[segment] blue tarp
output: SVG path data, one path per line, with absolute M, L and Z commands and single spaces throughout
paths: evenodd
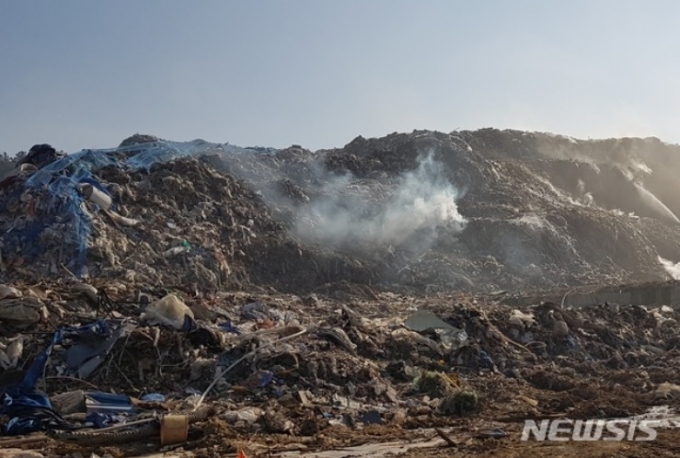
M 47 361 L 55 345 L 71 343 L 65 355 L 68 369 L 83 378 L 90 374 L 104 359 L 118 339 L 128 334 L 135 326 L 118 320 L 98 320 L 87 325 L 63 328 L 56 331 L 47 347 L 35 359 L 25 374 L 21 383 L 7 387 L 1 395 L 2 404 L 0 414 L 11 417 L 2 430 L 5 435 L 18 435 L 42 430 L 66 428 L 66 424 L 53 406 L 48 396 L 36 389 L 37 384 L 44 372 Z M 104 393 L 88 393 L 89 397 L 94 400 L 101 410 L 105 410 L 106 405 L 117 404 L 118 410 L 122 410 L 120 406 L 129 404 L 129 397 Z M 87 370 L 87 374 L 82 374 L 83 367 Z
M 63 420 L 54 408 L 48 396 L 36 389 L 37 383 L 42 376 L 45 365 L 55 345 L 61 342 L 62 332 L 56 331 L 48 347 L 37 356 L 25 374 L 21 383 L 6 388 L 2 395 L 2 406 L 0 410 L 0 414 L 6 415 L 10 418 L 3 428 L 3 434 L 8 435 L 18 435 L 60 426 L 64 424 Z

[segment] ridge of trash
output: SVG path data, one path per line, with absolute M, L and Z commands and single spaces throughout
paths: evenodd
M 175 142 L 139 135 L 128 138 L 118 148 L 83 151 L 45 161 L 46 150 L 32 164 L 28 161 L 0 183 L 0 281 L 66 276 L 114 278 L 154 285 L 177 283 L 220 289 L 269 286 L 285 292 L 318 292 L 343 282 L 395 291 L 430 292 L 454 289 L 475 292 L 567 288 L 582 285 L 664 281 L 677 275 L 674 263 L 680 260 L 679 187 L 673 170 L 680 170 L 677 147 L 652 139 L 585 141 L 554 135 L 486 129 L 449 133 L 418 131 L 375 139 L 357 138 L 341 149 L 312 152 L 297 145 L 284 149 L 246 148 L 203 141 Z

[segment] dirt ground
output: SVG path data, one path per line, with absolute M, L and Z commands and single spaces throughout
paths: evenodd
M 37 449 L 49 456 L 92 456 L 97 456 L 162 457 L 203 457 L 236 456 L 238 450 L 242 450 L 250 457 L 312 458 L 387 457 L 415 458 L 464 457 L 506 457 L 510 458 L 571 457 L 634 457 L 645 458 L 678 456 L 680 452 L 680 429 L 660 430 L 655 441 L 623 441 L 619 442 L 605 441 L 589 442 L 521 441 L 521 424 L 504 424 L 504 429 L 509 435 L 500 439 L 480 437 L 468 419 L 463 425 L 445 428 L 446 435 L 457 444 L 451 446 L 432 430 L 395 431 L 388 427 L 378 427 L 366 432 L 329 431 L 314 438 L 284 438 L 272 436 L 240 437 L 227 433 L 210 438 L 210 447 L 200 441 L 158 452 L 158 444 L 136 444 L 125 447 L 72 448 L 49 442 L 46 448 Z M 7 449 L 1 456 L 10 456 Z M 6 449 L 14 448 L 2 446 Z
M 404 453 L 396 456 L 417 458 L 421 457 L 433 458 L 438 457 L 496 457 L 519 458 L 560 457 L 568 458 L 575 457 L 596 457 L 600 458 L 637 457 L 641 458 L 664 457 L 676 457 L 680 451 L 678 444 L 680 433 L 676 430 L 661 433 L 654 442 L 561 442 L 521 442 L 515 436 L 499 441 L 486 441 L 459 448 L 425 448 Z

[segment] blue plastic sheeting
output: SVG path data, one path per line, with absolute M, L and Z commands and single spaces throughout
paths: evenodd
M 273 372 L 265 370 L 260 375 L 260 379 L 258 383 L 258 387 L 263 388 L 270 384 L 273 381 L 274 377 Z
M 119 417 L 111 414 L 107 414 L 96 412 L 94 412 L 86 416 L 86 422 L 91 423 L 94 427 L 99 429 L 111 426 L 123 420 Z
M 126 395 L 115 394 L 100 392 L 86 392 L 86 405 L 88 414 L 94 413 L 109 414 L 125 414 L 134 413 L 136 410 L 130 397 Z
M 227 321 L 217 326 L 221 331 L 235 334 L 240 335 L 242 334 L 242 331 L 237 327 L 233 325 L 231 321 Z
M 127 159 L 126 164 L 132 171 L 149 170 L 153 164 L 161 162 L 166 162 L 185 157 L 195 157 L 200 155 L 213 153 L 248 154 L 275 154 L 278 150 L 271 148 L 242 148 L 235 145 L 211 143 L 201 140 L 196 140 L 189 142 L 180 142 L 162 141 L 127 147 L 123 148 L 126 150 L 138 150 L 143 146 L 143 151 Z
M 21 391 L 28 391 L 34 389 L 43 374 L 45 366 L 55 345 L 60 344 L 62 340 L 63 335 L 61 330 L 57 330 L 53 335 L 53 337 L 48 347 L 37 356 L 25 374 L 22 382 L 19 387 Z
M 48 186 L 58 177 L 66 177 L 70 178 L 70 182 L 75 185 L 83 178 L 93 178 L 91 174 L 108 166 L 120 165 L 120 162 L 113 154 L 116 150 L 83 150 L 81 152 L 69 155 L 46 166 L 39 170 L 26 180 L 26 187 L 31 188 L 38 188 Z
M 67 365 L 71 372 L 80 375 L 84 369 L 88 376 L 105 358 L 117 340 L 130 332 L 135 326 L 125 322 L 114 320 L 99 320 L 86 325 L 60 329 L 55 332 L 47 348 L 37 356 L 27 371 L 21 383 L 7 387 L 2 394 L 2 406 L 0 413 L 11 418 L 3 428 L 4 435 L 15 435 L 50 429 L 64 428 L 64 421 L 54 408 L 48 397 L 35 388 L 43 373 L 48 359 L 55 345 L 72 343 L 66 352 Z M 88 399 L 94 402 L 95 407 L 94 411 L 107 411 L 114 410 L 118 412 L 128 411 L 133 408 L 129 397 L 104 393 L 88 393 Z
M 11 417 L 3 427 L 3 434 L 8 435 L 21 435 L 33 432 L 62 427 L 65 423 L 61 416 L 56 412 L 49 399 L 45 394 L 36 391 L 13 396 L 6 392 L 3 396 L 3 405 L 0 412 Z
M 66 350 L 65 359 L 67 367 L 67 374 L 76 376 L 82 379 L 87 378 L 104 360 L 115 344 L 119 339 L 128 335 L 137 325 L 113 320 L 106 321 L 100 320 L 81 327 L 63 329 L 63 341 L 70 341 L 74 343 Z
M 46 166 L 39 170 L 26 181 L 27 187 L 34 187 L 47 186 L 58 173 L 66 174 L 75 182 L 81 182 L 83 178 L 92 178 L 91 174 L 108 166 L 126 166 L 132 171 L 149 170 L 154 164 L 169 162 L 178 158 L 195 157 L 211 153 L 250 154 L 274 154 L 279 150 L 272 148 L 244 148 L 228 144 L 211 143 L 200 140 L 196 140 L 189 142 L 160 141 L 109 149 L 89 149 L 69 155 Z
M 36 202 L 35 217 L 20 227 L 0 235 L 0 239 L 5 250 L 12 250 L 2 254 L 8 259 L 22 255 L 29 263 L 36 260 L 49 249 L 40 236 L 45 229 L 57 223 L 65 223 L 66 229 L 59 231 L 63 236 L 63 252 L 69 257 L 65 261 L 69 269 L 79 276 L 84 274 L 87 255 L 87 241 L 92 231 L 91 217 L 83 209 L 84 198 L 77 189 L 78 184 L 88 183 L 110 196 L 106 188 L 99 182 L 94 174 L 105 167 L 118 167 L 131 172 L 149 171 L 154 164 L 166 162 L 185 157 L 195 157 L 205 154 L 275 154 L 278 150 L 270 148 L 244 148 L 227 144 L 210 143 L 202 140 L 186 142 L 158 141 L 110 149 L 89 149 L 65 156 L 43 167 L 0 199 L 0 211 L 5 211 L 8 203 L 28 189 L 40 197 Z M 117 203 L 112 199 L 114 212 Z
M 141 402 L 142 401 L 153 402 L 165 402 L 167 398 L 163 395 L 159 393 L 149 393 L 140 397 Z
M 20 228 L 2 235 L 3 246 L 12 248 L 11 255 L 20 255 L 30 262 L 42 255 L 48 248 L 39 236 L 47 228 L 57 223 L 63 223 L 66 229 L 59 232 L 63 237 L 63 252 L 68 255 L 67 266 L 79 275 L 83 274 L 87 252 L 87 241 L 92 231 L 92 222 L 90 216 L 82 209 L 83 197 L 77 190 L 78 183 L 89 183 L 108 194 L 91 173 L 96 170 L 119 163 L 115 157 L 102 151 L 87 150 L 65 157 L 43 167 L 27 179 L 21 188 L 9 194 L 0 206 L 4 208 L 7 200 L 15 198 L 25 190 L 32 190 L 39 197 L 36 201 L 35 217 Z
M 37 382 L 42 376 L 45 365 L 55 345 L 61 342 L 62 336 L 61 331 L 56 331 L 48 347 L 37 356 L 27 371 L 21 383 L 7 387 L 2 396 L 2 406 L 0 413 L 11 418 L 3 427 L 3 434 L 8 435 L 19 435 L 27 433 L 60 427 L 64 425 L 64 421 L 54 408 L 48 396 L 36 389 Z

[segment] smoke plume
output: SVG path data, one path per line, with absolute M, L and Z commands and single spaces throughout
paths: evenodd
M 420 157 L 417 168 L 402 175 L 390 186 L 383 186 L 373 180 L 362 182 L 351 175 L 335 176 L 326 175 L 323 196 L 299 207 L 293 231 L 299 238 L 338 247 L 363 247 L 367 245 L 390 245 L 395 247 L 409 244 L 409 249 L 427 249 L 435 239 L 439 228 L 461 231 L 466 221 L 459 213 L 456 203 L 459 193 L 442 172 L 442 165 L 436 161 L 431 153 Z
M 659 256 L 658 259 L 668 274 L 675 280 L 680 280 L 680 263 L 674 263 L 671 261 L 663 258 Z

